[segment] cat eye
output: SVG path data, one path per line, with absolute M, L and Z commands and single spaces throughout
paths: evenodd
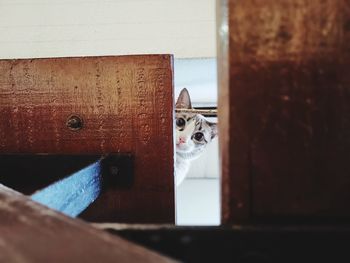
M 176 119 L 176 125 L 179 127 L 184 127 L 186 123 L 186 122 L 183 118 L 180 118 Z
M 194 139 L 200 142 L 201 141 L 205 138 L 204 137 L 203 133 L 199 132 L 198 132 L 194 134 Z

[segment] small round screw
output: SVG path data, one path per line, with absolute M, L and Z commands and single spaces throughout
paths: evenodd
M 75 131 L 82 129 L 83 125 L 83 121 L 82 118 L 76 115 L 71 115 L 67 120 L 66 125 L 70 130 Z

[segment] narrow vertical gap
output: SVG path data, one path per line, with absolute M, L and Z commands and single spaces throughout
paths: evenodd
M 202 154 L 196 159 L 190 161 L 190 168 L 184 180 L 180 186 L 175 186 L 175 203 L 176 225 L 220 225 L 220 182 L 218 154 L 218 139 L 216 138 L 208 144 Z M 217 110 L 217 97 L 216 58 L 203 58 L 201 59 L 175 59 L 174 76 L 175 74 L 175 101 L 177 100 L 180 93 L 184 87 L 188 90 L 191 101 L 192 107 L 197 110 Z M 212 113 L 210 114 L 202 113 L 207 121 L 217 124 L 217 114 Z M 175 156 L 176 154 L 176 123 L 175 125 L 174 135 L 175 139 Z

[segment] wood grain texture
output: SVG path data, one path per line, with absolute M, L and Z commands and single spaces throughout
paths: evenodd
M 227 155 L 223 167 L 224 204 L 223 208 L 224 220 L 245 222 L 254 219 L 287 217 L 329 219 L 350 218 L 348 206 L 350 199 L 350 168 L 348 164 L 350 159 L 350 78 L 348 72 L 350 65 L 350 2 L 345 0 L 335 1 L 330 0 L 298 1 L 269 0 L 261 2 L 252 0 L 231 0 L 226 4 L 218 7 L 228 11 L 228 24 L 227 39 L 218 41 L 228 41 L 229 55 L 224 59 L 228 60 L 229 76 L 226 80 L 228 84 L 221 87 L 221 97 L 227 95 L 228 99 L 222 98 L 220 108 L 225 110 L 228 124 L 221 122 L 221 138 L 223 147 L 223 154 Z
M 174 222 L 173 159 L 173 63 L 171 55 L 151 55 L 147 56 L 126 56 L 40 59 L 22 60 L 0 60 L 0 153 L 98 154 L 113 153 L 130 153 L 135 156 L 135 180 L 132 188 L 128 190 L 111 190 L 102 196 L 83 217 L 90 220 L 137 222 Z M 83 121 L 82 129 L 74 131 L 65 126 L 70 115 L 78 115 Z
M 229 60 L 229 56 L 228 11 L 228 0 L 216 0 L 217 34 L 217 57 L 218 91 L 218 108 L 219 142 L 220 167 L 221 169 L 221 214 L 221 221 L 224 223 L 228 221 L 232 211 L 237 217 L 240 213 L 233 211 L 234 207 L 230 208 L 231 199 L 236 198 L 232 195 L 237 194 L 239 195 L 244 192 L 238 190 L 243 188 L 231 189 L 236 185 L 241 187 L 243 183 L 234 183 L 231 181 L 240 177 L 231 177 L 230 174 L 231 151 L 234 150 L 230 146 L 231 139 L 230 134 L 231 125 L 230 120 L 230 100 L 229 71 L 230 67 Z
M 28 198 L 0 184 L 0 262 L 108 262 L 175 262 L 170 259 L 120 238 L 98 230 L 91 226 L 77 219 L 72 219 L 38 204 L 32 201 Z

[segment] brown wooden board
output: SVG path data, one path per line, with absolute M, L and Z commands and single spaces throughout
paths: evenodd
M 175 262 L 170 259 L 120 238 L 96 229 L 78 219 L 72 219 L 38 204 L 32 201 L 28 198 L 10 189 L 0 185 L 0 262 L 5 262 L 9 263 L 14 262 Z
M 263 1 L 241 0 L 218 1 L 218 13 L 227 13 L 227 18 L 220 22 L 223 16 L 219 16 L 218 43 L 221 69 L 219 79 L 221 79 L 219 108 L 220 136 L 223 160 L 223 222 L 283 218 L 343 219 L 350 217 L 349 203 L 350 199 L 350 74 L 350 5 L 349 1 L 318 0 L 312 1 L 296 0 L 271 0 Z M 230 73 L 225 76 L 225 69 Z
M 84 219 L 100 221 L 151 222 L 174 222 L 173 158 L 173 60 L 171 55 L 141 55 L 135 56 L 64 58 L 13 60 L 0 60 L 0 153 L 19 153 L 84 154 L 129 153 L 135 157 L 135 174 L 132 188 L 124 190 L 111 190 L 101 196 L 84 215 Z M 74 130 L 67 126 L 72 116 L 77 116 L 82 122 L 82 129 Z

